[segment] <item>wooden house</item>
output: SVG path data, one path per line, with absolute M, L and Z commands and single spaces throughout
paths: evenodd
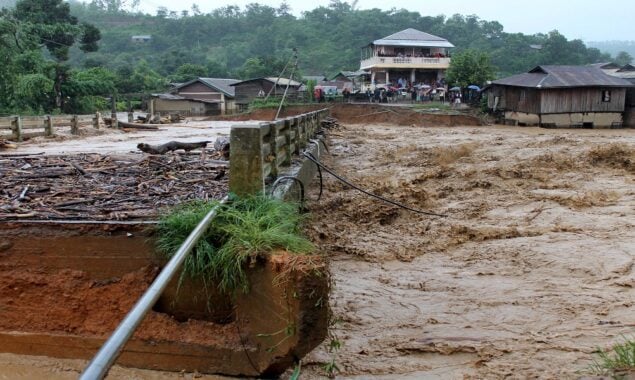
M 232 85 L 239 82 L 237 79 L 215 78 L 206 78 L 202 77 L 182 84 L 175 88 L 174 93 L 188 99 L 199 100 L 208 102 L 214 102 L 218 104 L 216 112 L 221 114 L 232 113 L 236 108 L 234 100 L 234 89 Z
M 166 93 L 161 93 L 159 94 L 151 94 L 151 99 L 150 112 L 154 114 L 164 115 L 177 113 L 186 116 L 214 115 L 219 113 L 218 108 L 219 105 L 217 101 L 209 101 L 190 99 L 177 95 Z
M 412 83 L 432 83 L 441 81 L 450 65 L 450 53 L 449 49 L 454 48 L 453 44 L 441 37 L 426 33 L 415 29 L 410 28 L 374 41 L 362 49 L 360 65 L 360 69 L 370 72 L 370 79 L 372 84 L 395 84 L 400 79 L 406 80 Z
M 626 95 L 626 108 L 624 118 L 624 125 L 630 127 L 635 128 L 635 66 L 628 64 L 609 74 L 610 75 L 626 80 L 633 84 L 634 86 L 628 89 Z
M 257 99 L 264 99 L 271 90 L 271 95 L 275 97 L 279 97 L 283 95 L 288 84 L 287 99 L 296 99 L 302 83 L 287 78 L 265 77 L 242 81 L 231 84 L 235 92 L 235 102 L 238 110 L 245 110 L 251 102 Z
M 494 81 L 486 90 L 490 109 L 504 112 L 506 123 L 518 125 L 538 125 L 548 127 L 609 127 L 622 125 L 627 89 L 632 87 L 631 83 L 623 79 L 607 75 L 600 68 L 589 66 L 539 66 L 526 73 L 520 74 Z

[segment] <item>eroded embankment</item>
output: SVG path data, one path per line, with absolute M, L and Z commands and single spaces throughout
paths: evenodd
M 334 360 L 342 378 L 482 379 L 509 378 L 575 378 L 590 365 L 596 347 L 605 347 L 635 333 L 635 268 L 635 191 L 635 132 L 631 130 L 585 131 L 503 127 L 418 128 L 376 125 L 349 125 L 331 134 L 329 164 L 338 172 L 370 191 L 421 209 L 449 215 L 443 219 L 414 214 L 373 200 L 327 176 L 323 200 L 311 202 L 312 222 L 309 231 L 325 252 L 332 252 L 331 269 L 335 283 L 332 299 L 335 322 L 333 332 L 343 347 L 333 355 L 327 343 L 314 351 L 304 362 L 303 377 L 319 379 Z
M 322 103 L 311 106 L 294 106 L 284 108 L 279 117 L 288 117 L 323 108 L 329 108 L 332 116 L 342 122 L 351 124 L 388 123 L 395 125 L 436 126 L 457 126 L 482 125 L 481 121 L 478 117 L 462 112 L 424 111 L 412 108 L 407 105 L 399 106 L 395 105 L 361 104 Z M 248 113 L 223 117 L 222 120 L 246 121 L 251 120 L 273 120 L 278 109 L 259 109 Z
M 154 244 L 149 230 L 143 226 L 57 223 L 53 224 L 11 222 L 0 224 L 0 352 L 67 358 L 89 359 L 94 354 L 151 284 L 164 262 L 153 253 Z M 285 370 L 324 339 L 327 321 L 328 278 L 322 257 L 306 255 L 290 255 L 282 250 L 252 258 L 245 268 L 250 291 L 232 294 L 220 293 L 211 283 L 206 287 L 186 276 L 181 284 L 177 275 L 145 318 L 118 360 L 121 365 L 139 368 L 224 374 L 235 376 L 275 375 Z M 81 362 L 74 371 L 82 369 Z

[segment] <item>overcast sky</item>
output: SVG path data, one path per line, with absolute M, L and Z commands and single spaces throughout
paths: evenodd
M 535 0 L 531 1 L 469 0 L 402 0 L 395 2 L 380 0 L 359 0 L 357 7 L 361 9 L 379 8 L 385 10 L 395 7 L 416 11 L 424 15 L 437 15 L 442 14 L 449 16 L 458 13 L 465 15 L 475 14 L 482 19 L 499 21 L 503 25 L 506 32 L 521 32 L 527 34 L 544 33 L 557 29 L 569 39 L 578 38 L 587 41 L 618 40 L 635 40 L 635 23 L 632 18 L 635 13 L 635 0 L 615 0 L 606 2 L 594 0 Z M 243 7 L 247 4 L 255 2 L 275 7 L 280 6 L 281 0 L 201 0 L 197 1 L 187 0 L 140 0 L 140 10 L 152 14 L 156 12 L 157 7 L 163 6 L 171 10 L 180 11 L 185 9 L 189 10 L 194 2 L 205 12 L 227 5 L 237 5 Z M 287 0 L 294 14 L 299 16 L 301 12 L 328 5 L 329 0 Z

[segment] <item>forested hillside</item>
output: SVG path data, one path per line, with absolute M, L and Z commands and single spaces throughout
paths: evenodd
M 429 16 L 405 10 L 355 10 L 348 3 L 336 0 L 327 7 L 319 7 L 298 17 L 293 16 L 284 5 L 278 8 L 254 4 L 241 8 L 231 6 L 220 8 L 208 14 L 202 14 L 195 9 L 184 14 L 170 13 L 164 10 L 157 16 L 105 11 L 94 5 L 73 4 L 73 11 L 80 19 L 94 24 L 102 30 L 102 41 L 100 51 L 80 60 L 90 65 L 101 64 L 116 67 L 145 58 L 153 69 L 164 75 L 173 74 L 181 64 L 192 63 L 206 66 L 212 75 L 227 74 L 244 78 L 255 74 L 264 62 L 269 67 L 277 54 L 289 54 L 291 48 L 298 47 L 303 72 L 309 74 L 329 74 L 342 70 L 356 70 L 359 66 L 360 48 L 374 40 L 407 28 L 413 28 L 441 36 L 451 41 L 460 50 L 470 48 L 487 52 L 500 75 L 522 72 L 538 64 L 586 64 L 610 59 L 595 49 L 588 49 L 581 40 L 569 41 L 556 31 L 532 36 L 505 33 L 500 22 L 482 20 L 475 16 Z M 138 34 L 151 34 L 153 40 L 146 45 L 132 44 L 130 37 Z
M 555 30 L 546 34 L 529 35 L 505 33 L 500 22 L 482 20 L 475 16 L 428 16 L 402 9 L 383 11 L 378 9 L 360 10 L 346 2 L 337 0 L 296 17 L 284 3 L 277 8 L 255 4 L 244 7 L 226 6 L 204 14 L 194 5 L 191 10 L 178 13 L 160 9 L 155 16 L 124 10 L 124 0 L 94 0 L 90 3 L 70 2 L 59 0 L 19 0 L 15 8 L 3 10 L 0 14 L 0 55 L 4 64 L 0 69 L 0 113 L 16 112 L 89 111 L 103 102 L 103 96 L 113 92 L 130 93 L 164 91 L 168 82 L 181 82 L 200 76 L 248 78 L 279 73 L 296 47 L 299 54 L 299 70 L 304 75 L 333 74 L 341 70 L 359 69 L 360 48 L 374 40 L 407 28 L 413 28 L 444 37 L 456 45 L 455 54 L 468 49 L 484 53 L 490 57 L 496 77 L 525 71 L 539 64 L 584 64 L 611 60 L 610 56 L 577 40 L 569 40 Z M 133 42 L 134 35 L 151 35 L 149 42 Z

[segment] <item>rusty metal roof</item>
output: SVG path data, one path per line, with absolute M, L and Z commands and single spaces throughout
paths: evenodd
M 545 65 L 537 67 L 526 73 L 516 75 L 491 82 L 498 85 L 538 88 L 559 88 L 582 87 L 632 87 L 631 83 L 623 79 L 607 75 L 601 69 L 591 66 L 566 66 Z

